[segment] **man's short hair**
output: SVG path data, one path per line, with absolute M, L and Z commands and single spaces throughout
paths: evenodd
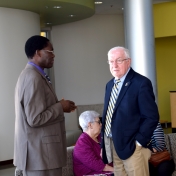
M 31 37 L 26 41 L 25 48 L 25 52 L 27 56 L 27 57 L 32 59 L 35 54 L 37 50 L 41 50 L 46 47 L 47 47 L 49 41 L 50 40 L 45 37 L 38 35 L 36 35 Z

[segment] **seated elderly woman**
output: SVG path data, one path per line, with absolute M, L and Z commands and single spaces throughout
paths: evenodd
M 165 142 L 164 133 L 162 127 L 160 123 L 159 122 L 156 128 L 153 133 L 153 135 L 151 139 L 151 142 L 149 147 L 153 153 L 162 151 L 166 149 L 167 149 L 166 146 Z M 173 159 L 172 159 L 168 161 L 164 161 L 160 163 L 157 167 L 154 167 L 150 162 L 149 165 L 150 176 L 172 176 L 172 174 L 175 169 L 175 165 Z
M 100 140 L 101 122 L 99 118 L 99 114 L 97 112 L 93 111 L 84 111 L 79 117 L 79 123 L 81 127 L 83 130 L 83 132 L 77 141 L 73 152 L 73 167 L 75 176 L 91 175 L 98 174 L 106 174 L 111 175 L 111 172 L 113 175 L 113 167 L 109 165 L 103 163 L 102 159 L 100 155 L 101 149 L 100 144 Z

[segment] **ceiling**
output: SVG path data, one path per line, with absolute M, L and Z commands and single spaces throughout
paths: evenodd
M 123 0 L 98 0 L 103 2 L 102 4 L 96 5 L 93 3 L 97 0 L 0 0 L 0 7 L 4 7 L 18 9 L 31 11 L 39 14 L 40 18 L 41 28 L 43 28 L 61 24 L 68 23 L 88 18 L 95 14 L 123 14 Z M 153 3 L 158 3 L 172 1 L 170 0 L 153 0 Z
M 103 3 L 99 5 L 95 5 L 95 13 L 98 14 L 123 14 L 123 1 L 125 0 L 94 0 L 97 1 L 102 1 Z M 167 2 L 172 1 L 174 0 L 153 0 L 153 4 Z

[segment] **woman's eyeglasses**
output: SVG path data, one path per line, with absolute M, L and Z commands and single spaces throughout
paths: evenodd
M 100 120 L 96 121 L 93 121 L 98 123 L 101 124 L 101 121 Z

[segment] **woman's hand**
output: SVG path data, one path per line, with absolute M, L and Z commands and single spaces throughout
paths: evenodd
M 108 165 L 109 164 L 106 164 L 103 170 L 104 171 L 109 171 L 113 172 L 114 171 L 113 167 Z
M 155 154 L 156 152 L 158 151 L 154 148 L 152 149 Z

